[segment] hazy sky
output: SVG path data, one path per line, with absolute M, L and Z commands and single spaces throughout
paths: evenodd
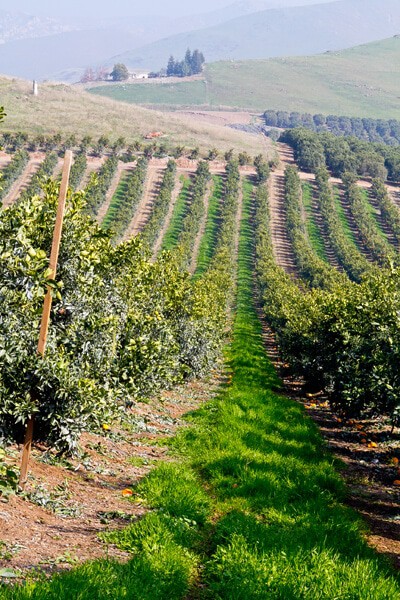
M 86 17 L 95 16 L 99 17 L 108 16 L 119 16 L 150 15 L 154 14 L 174 16 L 193 14 L 210 11 L 232 4 L 235 0 L 203 0 L 199 3 L 193 3 L 181 0 L 151 0 L 147 2 L 140 0 L 69 0 L 65 2 L 56 0 L 0 0 L 0 9 L 8 11 L 21 11 L 40 16 L 53 16 L 64 17 L 75 16 Z M 273 3 L 283 6 L 297 4 L 315 4 L 319 2 L 326 2 L 330 0 L 287 0 L 274 0 Z
M 180 0 L 151 0 L 147 2 L 140 0 L 69 0 L 65 2 L 54 0 L 14 0 L 7 2 L 0 0 L 0 8 L 12 11 L 18 10 L 36 15 L 69 16 L 80 16 L 85 17 L 95 15 L 100 17 L 105 16 L 130 15 L 128 16 L 141 15 L 160 14 L 167 15 L 172 13 L 191 14 L 223 7 L 231 3 L 229 0 L 204 0 L 196 6 L 202 7 L 197 11 L 194 4 Z

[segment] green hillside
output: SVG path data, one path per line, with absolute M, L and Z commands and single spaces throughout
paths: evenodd
M 167 81 L 160 84 L 149 83 L 119 86 L 103 86 L 91 89 L 90 92 L 133 103 L 158 104 L 177 106 L 197 104 L 211 108 L 226 107 L 243 108 L 260 111 L 267 109 L 297 110 L 313 113 L 337 114 L 378 118 L 398 118 L 400 105 L 400 39 L 396 37 L 338 52 L 332 52 L 310 57 L 293 57 L 262 60 L 219 62 L 207 65 L 205 72 L 205 87 L 199 81 L 171 83 Z
M 265 150 L 265 143 L 261 136 L 256 136 L 214 124 L 205 125 L 189 117 L 167 114 L 162 112 L 129 105 L 102 97 L 96 97 L 88 94 L 78 86 L 48 83 L 39 85 L 39 96 L 32 96 L 32 84 L 26 81 L 0 77 L 0 104 L 4 106 L 7 117 L 1 131 L 22 131 L 31 135 L 56 133 L 62 131 L 64 136 L 75 134 L 78 138 L 87 135 L 97 138 L 101 135 L 109 136 L 113 141 L 121 135 L 130 143 L 151 131 L 161 131 L 174 143 L 192 147 L 198 146 L 203 150 L 216 146 L 222 150 L 233 148 L 237 151 L 245 150 L 253 154 Z

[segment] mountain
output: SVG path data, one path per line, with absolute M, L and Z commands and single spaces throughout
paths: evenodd
M 176 57 L 182 57 L 188 47 L 201 49 L 208 62 L 231 59 L 267 58 L 277 56 L 291 55 L 295 56 L 319 53 L 330 50 L 336 50 L 392 36 L 400 32 L 400 2 L 396 0 L 340 0 L 334 2 L 303 6 L 266 10 L 232 19 L 218 25 L 169 37 L 110 58 L 108 64 L 123 62 L 132 68 L 149 69 L 158 69 L 165 65 L 171 53 Z
M 16 13 L 0 10 L 0 45 L 13 40 L 26 39 L 40 37 L 59 33 L 77 28 L 52 18 L 47 18 L 39 17 L 22 13 Z
M 101 63 L 110 53 L 117 53 L 134 44 L 136 37 L 129 33 L 118 30 L 93 30 L 65 32 L 55 35 L 51 35 L 29 39 L 16 40 L 0 45 L 0 73 L 27 79 L 38 79 L 51 78 L 52 73 L 87 65 Z
M 130 17 L 116 14 L 111 18 L 101 17 L 101 9 L 90 18 L 71 18 L 66 22 L 48 18 L 41 18 L 26 14 L 0 11 L 0 73 L 25 78 L 52 79 L 70 82 L 78 81 L 86 67 L 100 65 L 111 56 L 135 48 L 150 44 L 159 39 L 185 32 L 217 25 L 235 17 L 240 17 L 259 10 L 273 7 L 283 2 L 292 4 L 318 1 L 316 0 L 240 0 L 225 8 L 197 15 L 180 17 L 159 15 Z

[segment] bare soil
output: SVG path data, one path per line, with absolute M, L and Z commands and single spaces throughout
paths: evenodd
M 30 158 L 23 172 L 19 178 L 14 182 L 10 189 L 8 193 L 5 197 L 3 201 L 3 207 L 7 207 L 13 204 L 23 190 L 27 188 L 33 176 L 39 168 L 45 157 L 45 154 L 41 152 L 35 152 L 30 154 Z
M 213 397 L 221 381 L 221 372 L 215 371 L 209 380 L 190 382 L 147 402 L 137 403 L 129 410 L 123 423 L 110 423 L 110 430 L 95 434 L 83 434 L 81 441 L 81 452 L 78 458 L 60 458 L 51 450 L 38 443 L 33 448 L 28 483 L 24 494 L 10 497 L 8 502 L 0 503 L 0 567 L 12 568 L 23 577 L 27 572 L 38 568 L 48 573 L 69 568 L 78 562 L 105 556 L 124 558 L 125 554 L 101 542 L 97 536 L 100 532 L 122 527 L 145 513 L 146 507 L 124 495 L 130 490 L 160 461 L 173 460 L 164 441 L 186 425 L 184 415 L 196 409 Z M 8 449 L 10 465 L 18 466 L 21 448 L 15 446 Z
M 276 171 L 270 174 L 269 183 L 270 227 L 273 250 L 276 262 L 288 274 L 293 277 L 297 277 L 297 270 L 293 251 L 291 243 L 287 235 L 286 224 L 286 213 L 284 199 L 284 175 L 282 171 Z
M 198 122 L 199 123 L 213 124 L 223 126 L 228 126 L 238 124 L 243 125 L 247 125 L 251 123 L 256 115 L 257 114 L 245 111 L 234 111 L 190 110 L 184 110 L 180 111 L 175 111 L 174 114 L 185 116 Z
M 87 166 L 86 171 L 82 179 L 79 189 L 84 189 L 88 184 L 90 180 L 92 173 L 99 171 L 104 162 L 106 158 L 105 156 L 97 157 L 88 155 L 87 158 Z
M 150 162 L 148 167 L 143 194 L 130 225 L 128 227 L 124 236 L 124 241 L 138 234 L 142 229 L 150 216 L 154 202 L 157 197 L 164 172 L 165 166 L 161 168 Z
M 152 260 L 155 260 L 157 255 L 161 248 L 163 240 L 170 223 L 175 205 L 178 198 L 182 190 L 183 184 L 179 178 L 179 173 L 177 173 L 175 181 L 175 186 L 172 194 L 171 199 L 166 217 L 163 225 L 154 244 Z

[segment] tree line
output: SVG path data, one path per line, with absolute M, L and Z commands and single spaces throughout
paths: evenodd
M 177 60 L 171 55 L 168 61 L 166 72 L 166 76 L 169 77 L 173 76 L 182 77 L 189 76 L 201 73 L 202 71 L 205 60 L 203 53 L 196 48 L 193 52 L 188 48 L 183 60 Z
M 326 166 L 333 175 L 340 177 L 347 172 L 352 173 L 360 177 L 369 177 L 400 181 L 400 148 L 366 142 L 353 137 L 338 137 L 329 132 L 317 133 L 304 128 L 287 129 L 281 136 L 280 140 L 287 143 L 293 147 L 295 158 L 300 168 L 304 170 L 314 172 L 321 167 Z
M 337 136 L 352 136 L 364 141 L 376 143 L 382 143 L 391 146 L 398 146 L 400 143 L 400 121 L 393 119 L 388 120 L 331 115 L 315 114 L 274 110 L 266 110 L 263 115 L 266 125 L 270 127 L 276 127 L 285 129 L 303 127 L 315 132 L 329 132 Z

